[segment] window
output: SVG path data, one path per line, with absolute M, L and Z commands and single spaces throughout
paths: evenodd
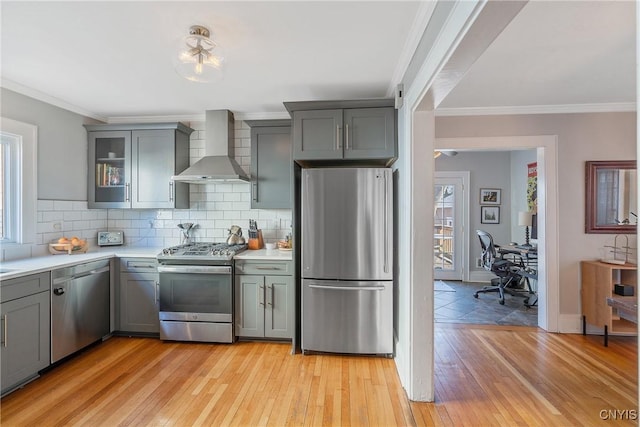
M 3 245 L 35 243 L 36 213 L 36 177 L 37 163 L 36 159 L 37 151 L 37 128 L 32 125 L 1 117 L 0 141 L 0 241 Z
M 19 156 L 19 150 L 21 143 L 21 138 L 15 135 L 9 134 L 3 130 L 0 134 L 0 210 L 1 213 L 0 218 L 0 240 L 4 243 L 13 243 L 17 242 L 18 231 L 17 230 L 16 217 L 20 214 L 17 204 L 17 196 L 19 189 L 19 179 L 17 175 Z

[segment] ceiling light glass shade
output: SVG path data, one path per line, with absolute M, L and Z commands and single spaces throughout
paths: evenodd
M 175 58 L 175 69 L 178 74 L 190 81 L 204 83 L 216 81 L 221 79 L 223 74 L 224 57 L 221 46 L 212 40 L 208 29 L 199 25 L 190 26 L 190 34 L 182 39 L 179 45 L 178 52 Z

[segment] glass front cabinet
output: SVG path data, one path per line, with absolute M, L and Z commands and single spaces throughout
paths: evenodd
M 88 204 L 89 208 L 189 208 L 189 184 L 171 181 L 171 177 L 185 170 L 189 165 L 189 136 L 193 130 L 179 123 L 159 123 L 161 124 L 123 125 L 85 125 L 88 132 L 89 152 L 89 163 Z

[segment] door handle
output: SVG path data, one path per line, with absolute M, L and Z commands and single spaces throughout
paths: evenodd
M 358 286 L 350 287 L 336 286 L 332 286 L 314 285 L 312 284 L 308 287 L 316 289 L 333 290 L 356 291 L 382 291 L 386 288 L 383 286 L 374 286 L 356 287 Z
M 173 181 L 170 181 L 169 184 L 169 201 L 172 202 L 174 201 L 174 185 Z
M 388 240 L 389 228 L 388 221 L 388 194 L 387 187 L 388 189 L 387 180 L 387 172 L 385 171 L 383 175 L 384 195 L 384 260 L 383 269 L 384 273 L 389 273 L 388 250 L 389 243 Z
M 4 331 L 4 338 L 3 345 L 6 349 L 7 345 L 8 337 L 8 315 L 5 314 L 3 317 L 3 321 L 4 325 L 3 329 Z
M 273 307 L 273 285 L 268 285 L 267 288 L 267 293 L 268 291 L 267 298 L 267 302 L 269 306 Z
M 258 199 L 258 184 L 259 183 L 255 182 L 253 184 L 253 201 L 257 201 Z
M 266 305 L 265 304 L 264 297 L 265 299 L 264 292 L 264 285 L 260 285 L 259 288 L 259 304 L 262 306 Z
M 126 183 L 125 186 L 125 202 L 129 202 L 130 200 L 130 183 Z
M 345 126 L 345 150 L 349 150 L 349 126 L 347 123 Z

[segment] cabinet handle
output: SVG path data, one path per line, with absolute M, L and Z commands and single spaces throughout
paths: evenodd
M 259 288 L 259 303 L 262 307 L 263 306 L 265 305 L 264 296 L 264 285 L 260 285 Z
M 349 150 L 349 126 L 347 123 L 345 126 L 345 150 Z
M 130 185 L 131 184 L 127 183 L 125 185 L 125 202 L 129 202 L 130 200 Z
M 336 128 L 336 150 L 340 150 L 341 146 L 340 145 L 340 126 L 337 125 Z
M 5 314 L 3 317 L 4 327 L 4 338 L 3 345 L 6 349 L 7 345 L 8 331 L 8 315 Z
M 273 307 L 273 285 L 268 285 L 267 289 L 268 295 L 267 294 L 268 300 L 268 305 L 272 307 Z
M 169 184 L 169 201 L 172 202 L 174 201 L 174 185 L 173 181 L 170 181 Z
M 271 271 L 275 270 L 279 270 L 282 268 L 273 266 L 268 267 L 264 267 L 256 266 L 255 269 L 258 270 L 267 270 Z
M 255 182 L 253 184 L 253 201 L 257 201 L 258 199 L 258 184 L 259 183 Z
M 156 303 L 156 305 L 159 305 L 159 287 L 160 285 L 158 281 L 155 282 L 154 293 L 154 299 Z

